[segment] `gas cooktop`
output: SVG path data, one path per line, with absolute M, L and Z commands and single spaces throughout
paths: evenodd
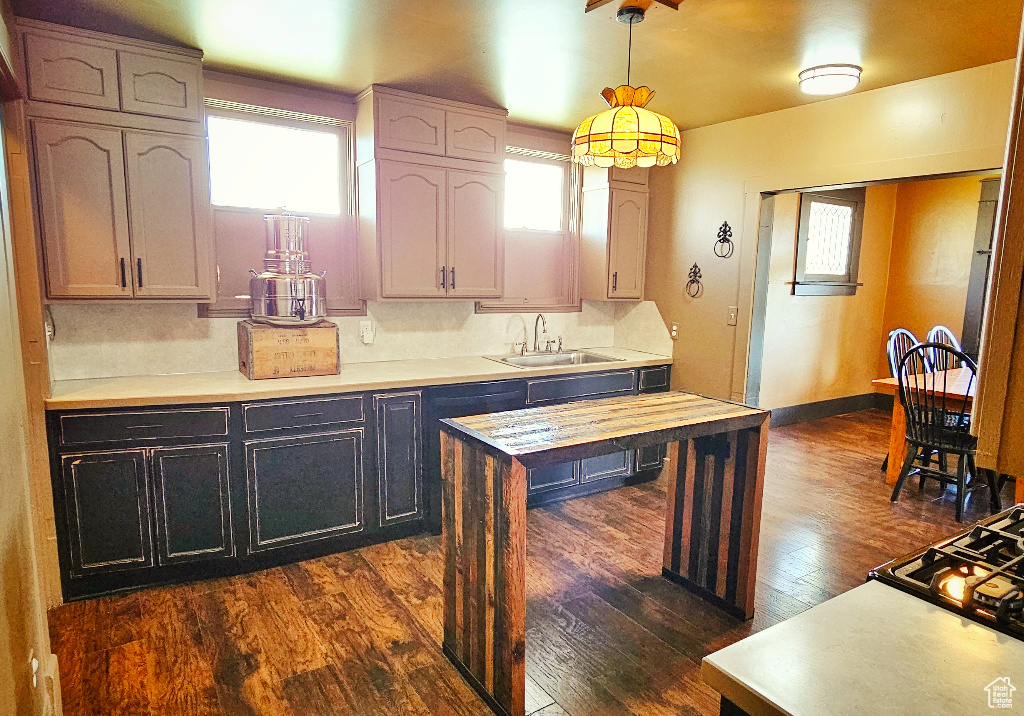
M 1023 503 L 987 519 L 965 532 L 938 542 L 924 549 L 885 564 L 871 571 L 868 578 L 878 580 L 1015 637 L 1024 639 L 1024 509 Z

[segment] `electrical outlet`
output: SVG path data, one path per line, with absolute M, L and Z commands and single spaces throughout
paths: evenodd
M 360 334 L 362 342 L 368 345 L 373 343 L 375 333 L 372 321 L 368 320 L 362 320 L 360 323 Z
M 670 336 L 673 340 L 677 340 L 679 335 L 679 324 L 675 322 L 672 322 L 669 327 L 670 332 Z
M 732 326 L 736 326 L 738 318 L 738 307 L 734 306 L 728 306 L 728 314 L 727 325 Z

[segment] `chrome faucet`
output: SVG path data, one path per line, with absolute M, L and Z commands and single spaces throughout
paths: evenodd
M 533 350 L 539 353 L 540 349 L 538 330 L 538 326 L 542 326 L 544 334 L 547 335 L 547 329 L 546 320 L 542 313 L 538 315 L 535 321 L 535 328 L 534 345 Z

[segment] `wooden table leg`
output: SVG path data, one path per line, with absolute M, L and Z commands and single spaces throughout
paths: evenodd
M 444 587 L 444 630 L 443 651 L 492 709 L 503 716 L 523 716 L 525 712 L 525 601 L 526 469 L 520 462 L 503 456 L 498 457 L 475 444 L 441 432 L 442 479 L 442 540 L 445 556 Z
M 1016 476 L 1015 489 L 1015 503 L 1019 504 L 1024 502 L 1024 476 Z
M 683 585 L 734 615 L 747 619 L 753 616 L 759 530 L 768 429 L 767 419 L 760 427 L 697 438 L 669 445 L 668 499 L 662 575 Z
M 897 481 L 904 462 L 906 458 L 906 430 L 905 413 L 901 402 L 897 396 L 893 403 L 889 449 L 889 458 L 886 476 L 886 483 L 893 486 Z

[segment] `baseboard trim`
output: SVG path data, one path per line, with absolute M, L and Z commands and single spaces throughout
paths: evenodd
M 771 409 L 770 427 L 776 427 L 803 422 L 816 419 L 835 416 L 864 410 L 875 409 L 891 411 L 894 396 L 883 393 L 868 393 L 864 394 Z

